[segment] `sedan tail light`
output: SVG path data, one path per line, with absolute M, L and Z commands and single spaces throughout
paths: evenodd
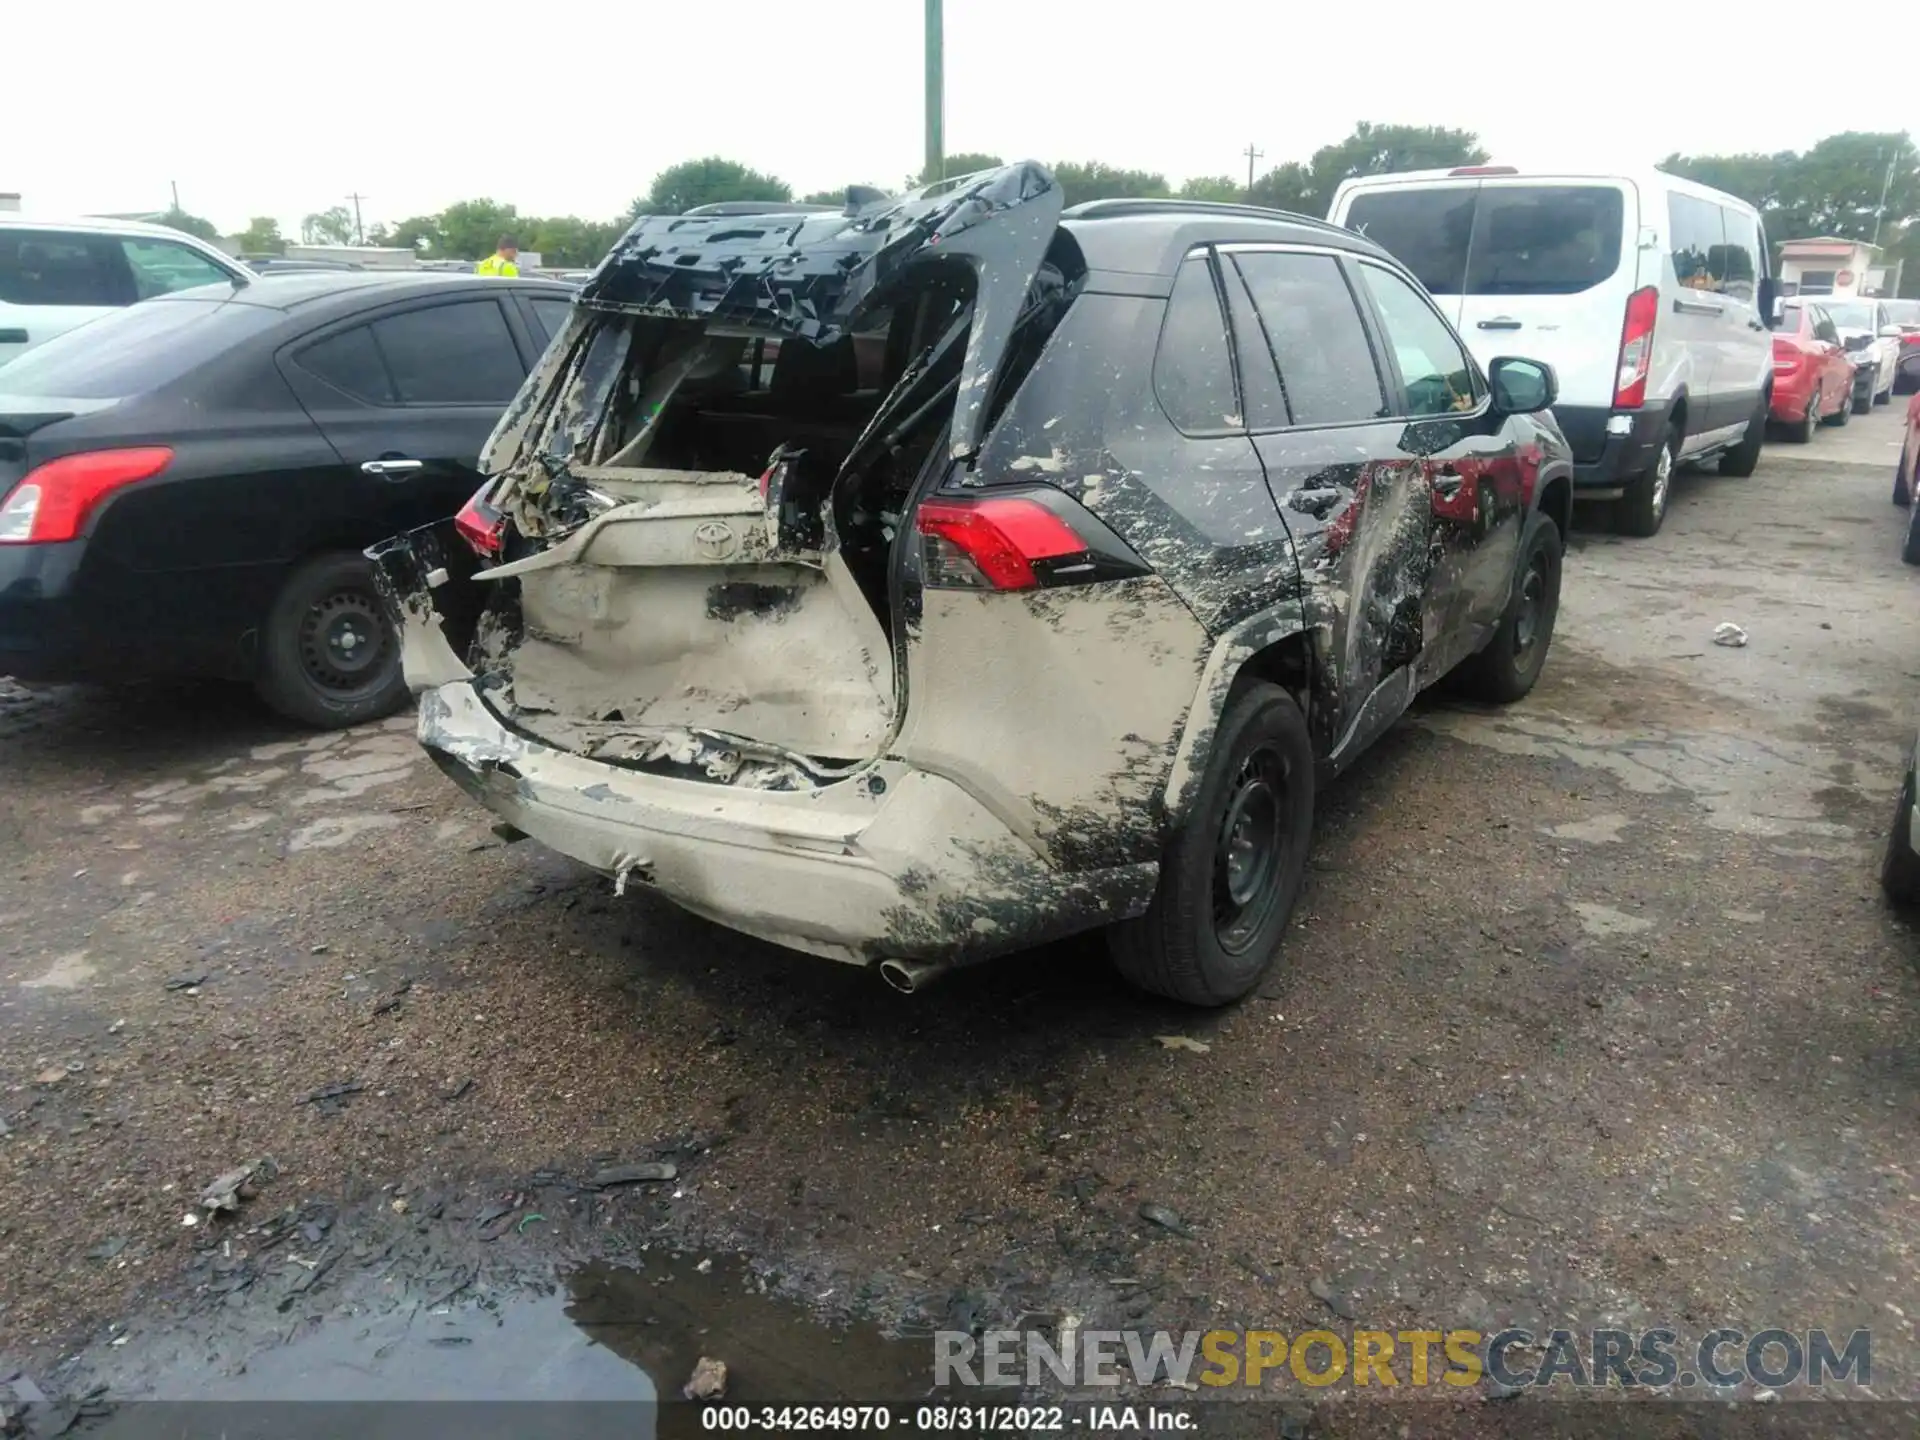
M 919 506 L 914 521 L 922 538 L 924 579 L 929 587 L 984 589 L 1008 591 L 1033 588 L 1067 570 L 1094 572 L 1090 559 L 1078 566 L 1060 564 L 1070 557 L 1088 558 L 1090 544 L 1053 510 L 1035 500 L 1015 497 L 928 501 Z
M 1636 409 L 1644 405 L 1651 360 L 1654 330 L 1658 312 L 1659 293 L 1656 287 L 1645 287 L 1633 293 L 1627 300 L 1619 357 L 1614 406 L 1623 409 Z
M 100 504 L 115 491 L 158 474 L 172 461 L 174 451 L 167 447 L 141 447 L 71 454 L 44 463 L 28 473 L 0 503 L 0 544 L 61 543 L 76 539 Z

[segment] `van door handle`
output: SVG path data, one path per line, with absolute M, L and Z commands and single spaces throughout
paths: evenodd
M 11 328 L 9 329 L 0 329 L 0 344 L 28 344 L 30 340 L 29 333 L 25 329 Z
M 1676 297 L 1674 303 L 1674 308 L 1676 313 L 1712 316 L 1718 316 L 1724 313 L 1720 305 L 1689 301 Z
M 1501 317 L 1490 320 L 1484 320 L 1477 322 L 1477 327 L 1484 330 L 1516 330 L 1522 327 L 1521 322 L 1507 317 Z
M 360 467 L 363 474 L 392 480 L 403 478 L 424 468 L 423 462 L 416 459 L 383 459 L 363 462 Z

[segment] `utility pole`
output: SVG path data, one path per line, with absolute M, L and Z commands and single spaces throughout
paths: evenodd
M 170 183 L 172 195 L 172 210 L 176 213 L 180 213 L 180 201 L 179 203 L 177 180 Z
M 1876 210 L 1872 239 L 1871 243 L 1877 247 L 1883 217 L 1891 184 L 1898 159 L 1898 149 L 1889 160 Z
M 930 183 L 944 178 L 944 140 L 943 131 L 944 107 L 943 0 L 925 0 L 925 178 Z
M 362 225 L 361 208 L 361 200 L 368 198 L 356 192 L 347 197 L 353 202 L 354 208 L 355 234 L 355 244 L 364 245 L 364 233 Z
M 1244 153 L 1248 161 L 1247 180 L 1247 199 L 1251 202 L 1255 178 L 1255 166 L 1257 160 L 1264 157 L 1264 152 L 1259 150 L 1250 142 Z

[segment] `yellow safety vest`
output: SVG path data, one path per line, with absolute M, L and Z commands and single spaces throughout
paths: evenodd
M 491 256 L 477 264 L 475 274 L 485 276 L 498 276 L 517 277 L 518 272 L 517 264 L 497 252 Z

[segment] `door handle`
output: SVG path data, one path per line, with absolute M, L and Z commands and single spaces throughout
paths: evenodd
M 1508 318 L 1502 317 L 1477 322 L 1477 327 L 1484 330 L 1515 330 L 1522 328 L 1521 322 Z
M 0 329 L 0 344 L 27 344 L 30 340 L 29 334 L 25 329 L 15 328 Z
M 1435 473 L 1432 482 L 1433 491 L 1443 499 L 1451 499 L 1459 493 L 1464 483 L 1464 478 L 1457 470 L 1446 468 Z
M 1674 309 L 1676 313 L 1712 316 L 1718 316 L 1724 313 L 1720 305 L 1689 301 L 1676 297 L 1674 301 Z
M 416 459 L 383 459 L 363 462 L 360 467 L 362 473 L 372 476 L 389 479 L 400 479 L 419 471 L 424 468 L 423 462 Z

